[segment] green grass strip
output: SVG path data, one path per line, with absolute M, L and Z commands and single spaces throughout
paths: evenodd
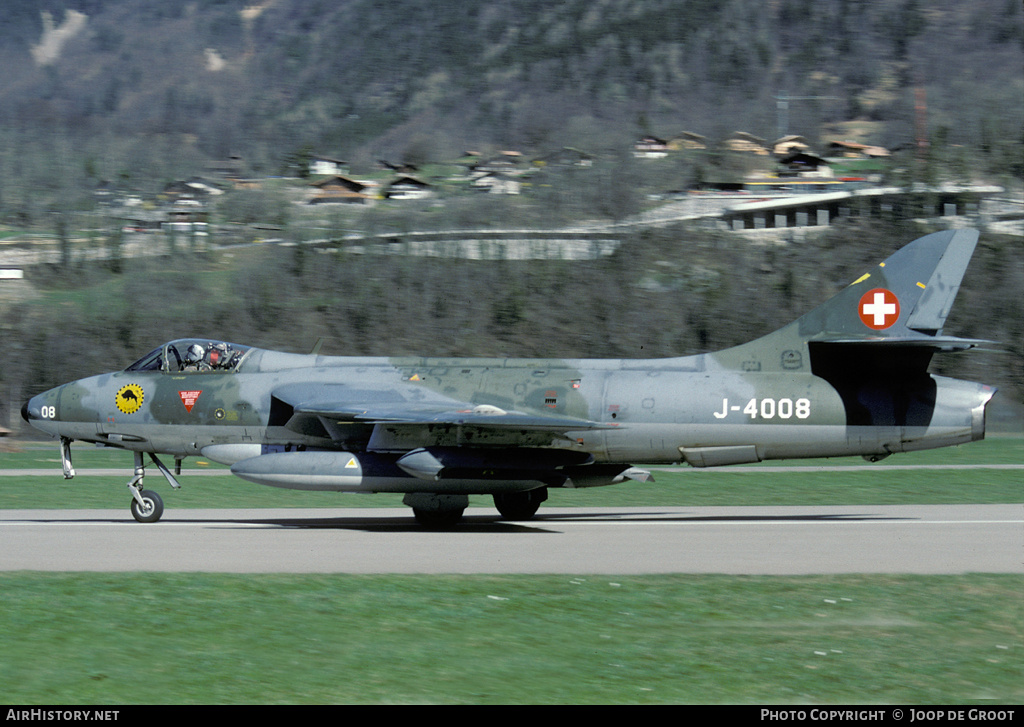
M 0 573 L 0 702 L 9 704 L 534 703 L 802 703 L 1018 704 L 1024 700 L 1021 577 L 1002 575 L 938 576 L 830 576 L 789 578 L 693 576 L 596 577 L 548 576 L 330 576 Z

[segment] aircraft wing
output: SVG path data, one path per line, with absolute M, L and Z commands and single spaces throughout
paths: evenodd
M 496 446 L 536 446 L 548 443 L 554 438 L 565 438 L 566 432 L 612 428 L 609 424 L 563 415 L 545 415 L 528 412 L 510 411 L 491 405 L 459 401 L 434 394 L 426 398 L 421 388 L 404 391 L 400 389 L 362 390 L 340 385 L 301 385 L 281 386 L 272 393 L 278 405 L 277 422 L 295 431 L 309 431 L 314 420 L 335 440 L 340 442 L 357 437 L 370 436 L 370 448 L 402 449 L 439 443 L 440 439 L 451 438 L 449 430 L 457 430 L 460 443 L 471 439 L 476 445 L 489 444 Z
M 468 405 L 462 408 L 451 408 L 435 405 L 375 406 L 365 406 L 358 404 L 305 404 L 295 409 L 296 413 L 369 424 L 449 425 L 515 429 L 528 429 L 561 432 L 576 430 L 606 428 L 610 426 L 597 422 L 570 417 L 556 416 L 549 417 L 514 411 L 508 411 L 488 405 Z

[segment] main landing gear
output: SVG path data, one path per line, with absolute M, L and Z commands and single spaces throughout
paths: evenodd
M 464 495 L 444 495 L 425 493 L 410 493 L 405 495 L 403 503 L 412 508 L 416 521 L 427 528 L 442 529 L 453 527 L 459 523 L 468 504 L 468 497 Z M 502 493 L 493 495 L 494 504 L 504 520 L 528 520 L 534 516 L 542 503 L 548 499 L 548 490 L 545 486 L 525 492 Z
M 453 527 L 460 521 L 469 502 L 468 495 L 443 495 L 428 493 L 407 493 L 403 499 L 403 503 L 413 509 L 413 513 L 417 523 L 429 528 L 438 529 Z
M 548 487 L 543 487 L 523 492 L 499 493 L 493 495 L 494 504 L 504 520 L 528 520 L 534 516 L 542 503 L 548 499 Z

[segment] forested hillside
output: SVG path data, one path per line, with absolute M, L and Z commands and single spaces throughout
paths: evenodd
M 145 180 L 179 177 L 202 160 L 242 155 L 257 174 L 288 172 L 309 149 L 364 163 L 380 157 L 448 160 L 473 147 L 514 148 L 533 154 L 571 144 L 597 153 L 622 148 L 642 133 L 693 131 L 714 140 L 739 129 L 770 139 L 779 131 L 778 96 L 825 97 L 789 103 L 787 130 L 819 143 L 824 134 L 850 131 L 842 122 L 871 121 L 872 142 L 892 147 L 915 142 L 915 92 L 926 98 L 928 133 L 933 145 L 964 145 L 979 173 L 1022 175 L 1024 21 L 1020 0 L 624 0 L 514 0 L 449 3 L 291 0 L 6 0 L 0 25 L 0 58 L 5 76 L 0 92 L 0 152 L 7 185 L 13 172 L 32 172 L 36 184 L 59 172 L 67 183 L 93 178 Z M 57 141 L 63 162 L 55 168 L 38 158 Z

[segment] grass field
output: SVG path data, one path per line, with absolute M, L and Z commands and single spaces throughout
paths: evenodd
M 859 575 L 789 577 L 667 576 L 420 576 L 28 573 L 0 572 L 0 704 L 246 704 L 353 703 L 596 704 L 713 703 L 764 704 L 1020 704 L 1024 695 L 1024 576 L 987 574 L 957 576 Z M 583 491 L 553 491 L 549 504 L 590 506 L 1024 502 L 1021 469 L 884 470 L 856 459 L 781 463 L 805 466 L 798 472 L 778 472 L 756 466 L 709 471 L 657 472 L 655 485 L 634 483 Z M 24 446 L 20 452 L 0 453 L 0 469 L 44 468 L 53 475 L 0 477 L 0 507 L 127 507 L 130 454 L 90 449 L 75 450 L 76 468 L 116 467 L 124 475 L 60 479 L 55 447 Z M 274 490 L 225 476 L 182 476 L 183 490 L 174 494 L 155 471 L 146 481 L 164 494 L 169 513 L 175 507 L 336 507 L 401 505 L 397 496 L 354 496 Z M 1024 462 L 1022 439 L 996 437 L 969 446 L 893 457 L 880 464 L 1006 465 Z M 824 471 L 821 466 L 860 464 L 864 471 Z
M 1023 698 L 1020 577 L 977 575 L 954 577 L 832 576 L 789 578 L 694 576 L 575 578 L 571 576 L 409 576 L 67 575 L 0 573 L 0 608 L 5 618 L 0 645 L 0 704 L 530 703 L 772 703 L 1019 704 Z

